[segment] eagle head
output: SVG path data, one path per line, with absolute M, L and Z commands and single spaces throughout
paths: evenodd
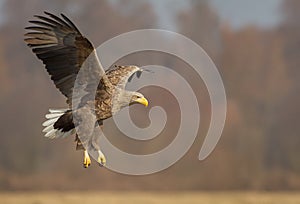
M 144 105 L 146 108 L 148 105 L 148 100 L 143 96 L 144 95 L 138 92 L 133 92 L 132 96 L 131 97 L 129 105 L 136 104 L 138 103 Z

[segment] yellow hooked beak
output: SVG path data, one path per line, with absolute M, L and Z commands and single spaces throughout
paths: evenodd
M 146 108 L 148 105 L 148 100 L 146 98 L 142 97 L 143 98 L 139 98 L 134 101 L 141 104 L 143 104 Z

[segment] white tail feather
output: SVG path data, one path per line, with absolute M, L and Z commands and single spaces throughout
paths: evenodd
M 60 117 L 61 115 L 61 113 L 49 113 L 48 115 L 47 113 L 45 117 L 48 119 L 57 118 L 55 117 Z
M 69 109 L 49 109 L 49 112 L 52 113 L 63 113 L 67 111 Z
M 69 109 L 49 109 L 50 114 L 49 112 L 45 117 L 49 120 L 45 121 L 42 125 L 45 127 L 42 131 L 46 133 L 45 136 L 51 139 L 58 138 L 63 138 L 71 135 L 75 133 L 75 129 L 73 129 L 67 132 L 63 132 L 60 130 L 54 129 L 54 126 L 55 122 Z
M 53 129 L 51 130 L 50 131 L 46 133 L 45 137 L 47 137 L 51 138 L 56 134 L 54 133 L 58 130 Z
M 46 127 L 52 125 L 57 121 L 59 117 L 55 118 L 53 118 L 44 122 L 42 125 L 42 126 Z
M 42 132 L 46 133 L 52 130 L 53 129 L 54 129 L 53 125 L 49 126 L 46 126 L 48 127 L 44 128 Z

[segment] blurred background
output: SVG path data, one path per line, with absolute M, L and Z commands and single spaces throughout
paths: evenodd
M 74 0 L 25 0 L 0 0 L 0 107 L 0 139 L 0 190 L 149 190 L 153 191 L 190 190 L 300 190 L 300 128 L 299 124 L 300 84 L 300 0 L 225 0 L 182 1 L 178 0 L 90 0 L 86 1 Z M 76 151 L 73 138 L 58 140 L 49 140 L 43 137 L 41 125 L 49 108 L 65 107 L 65 99 L 56 89 L 41 63 L 32 53 L 23 41 L 24 27 L 28 26 L 28 20 L 32 20 L 34 14 L 41 14 L 45 10 L 57 14 L 62 12 L 72 19 L 83 34 L 97 46 L 114 36 L 137 29 L 154 28 L 171 30 L 185 35 L 203 47 L 217 65 L 225 86 L 228 102 L 227 120 L 223 134 L 214 152 L 205 160 L 200 162 L 197 157 L 210 121 L 210 102 L 204 83 L 193 87 L 199 100 L 201 112 L 201 124 L 199 134 L 194 144 L 187 154 L 176 164 L 160 173 L 141 177 L 122 175 L 97 166 L 94 161 L 89 169 L 82 168 L 82 152 Z M 153 152 L 163 148 L 172 141 L 179 119 L 177 103 L 170 103 L 172 97 L 167 93 L 161 93 L 158 98 L 156 89 L 145 89 L 144 93 L 151 99 L 152 105 L 158 104 L 166 108 L 170 120 L 166 130 L 157 138 L 147 143 L 134 141 L 122 136 L 114 126 L 113 121 L 107 121 L 106 128 L 113 142 L 122 149 L 141 154 Z M 167 66 L 177 71 L 193 84 L 199 80 L 183 61 L 163 53 L 144 52 L 128 56 L 115 63 L 143 65 L 154 64 Z M 142 126 L 147 125 L 147 110 L 142 107 L 132 107 L 132 113 L 140 113 L 135 119 Z M 173 80 L 166 79 L 178 86 Z

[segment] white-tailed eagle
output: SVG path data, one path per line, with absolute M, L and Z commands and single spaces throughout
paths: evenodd
M 136 66 L 118 66 L 105 72 L 100 65 L 95 49 L 89 40 L 83 36 L 74 24 L 63 14 L 59 17 L 45 11 L 45 16 L 34 15 L 37 19 L 33 21 L 29 21 L 32 25 L 24 29 L 29 30 L 25 35 L 25 41 L 36 55 L 44 64 L 55 85 L 59 90 L 67 99 L 68 109 L 50 109 L 48 114 L 46 115 L 47 121 L 43 123 L 45 136 L 49 138 L 61 138 L 75 134 L 76 150 L 84 150 L 84 167 L 88 167 L 91 163 L 88 151 L 84 148 L 84 144 L 90 143 L 92 139 L 90 136 L 79 138 L 75 129 L 77 125 L 85 125 L 84 120 L 75 125 L 74 120 L 74 114 L 92 109 L 96 119 L 96 123 L 102 125 L 103 120 L 109 118 L 123 107 L 133 104 L 138 103 L 148 106 L 148 100 L 140 93 L 125 90 L 125 86 L 129 78 L 135 73 L 139 76 L 143 69 Z M 99 78 L 99 84 L 95 91 L 95 97 L 82 100 L 80 105 L 76 109 L 72 108 L 74 85 L 77 76 L 83 64 L 87 59 L 91 70 L 96 70 L 92 75 Z M 98 154 L 97 162 L 101 165 L 105 165 L 106 159 L 98 146 L 94 144 L 93 148 L 95 148 Z M 91 101 L 94 107 L 87 106 Z

